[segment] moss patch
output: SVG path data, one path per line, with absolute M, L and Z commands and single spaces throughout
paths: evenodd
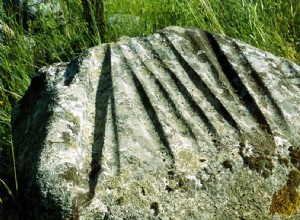
M 154 209 L 154 215 L 157 216 L 158 215 L 160 211 L 159 207 L 159 203 L 155 202 L 151 203 L 150 207 L 153 211 Z
M 246 165 L 248 165 L 251 170 L 254 170 L 261 174 L 264 178 L 266 178 L 270 176 L 274 167 L 272 160 L 266 156 L 260 156 L 256 157 L 244 157 L 244 161 Z
M 289 154 L 291 158 L 291 161 L 295 168 L 296 167 L 299 171 L 300 169 L 300 150 L 296 148 L 292 147 L 290 147 L 289 150 L 290 153 Z
M 300 193 L 298 193 L 297 188 L 299 187 L 300 183 L 300 172 L 296 170 L 292 170 L 289 175 L 289 178 L 287 182 L 286 186 L 282 187 L 278 192 L 273 195 L 272 200 L 270 207 L 270 213 L 273 214 L 277 212 L 279 214 L 285 216 L 290 216 L 294 214 L 299 210 L 300 206 Z
M 73 126 L 71 126 L 71 129 L 73 133 L 78 134 L 78 133 L 80 129 L 80 118 L 79 116 L 75 116 L 74 114 L 70 112 L 66 112 L 65 115 L 66 119 L 70 122 L 73 123 Z
M 257 131 L 250 134 L 251 133 L 244 133 L 241 140 L 240 145 L 240 149 L 239 153 L 242 157 L 244 161 L 244 164 L 248 166 L 250 169 L 255 171 L 262 175 L 264 178 L 268 178 L 272 173 L 274 166 L 272 159 L 276 146 L 272 136 L 267 133 L 263 131 Z M 245 155 L 244 151 L 246 148 L 246 139 L 249 143 L 249 144 L 252 148 L 252 154 L 250 155 Z

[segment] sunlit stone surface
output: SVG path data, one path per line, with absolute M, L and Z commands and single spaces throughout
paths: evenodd
M 178 27 L 170 27 L 146 38 L 124 38 L 116 43 L 105 44 L 89 49 L 71 63 L 62 63 L 43 68 L 38 72 L 26 94 L 14 111 L 13 122 L 13 136 L 16 149 L 21 202 L 23 208 L 31 219 L 207 219 L 211 220 L 226 219 L 287 219 L 300 219 L 299 207 L 300 159 L 299 139 L 300 117 L 300 67 L 293 63 L 233 39 L 195 29 L 186 29 Z

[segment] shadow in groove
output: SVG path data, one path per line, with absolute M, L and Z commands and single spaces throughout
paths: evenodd
M 260 75 L 252 65 L 249 61 L 247 57 L 244 53 L 240 47 L 236 42 L 232 42 L 233 48 L 235 49 L 236 53 L 240 55 L 239 57 L 244 67 L 249 71 L 250 69 L 250 73 L 249 76 L 251 76 L 254 81 L 261 92 L 270 102 L 275 114 L 279 118 L 278 122 L 283 129 L 287 132 L 291 132 L 289 126 L 281 109 L 274 97 L 273 97 L 271 92 L 268 87 L 263 81 L 262 77 Z
M 158 87 L 160 92 L 168 103 L 174 112 L 177 119 L 184 125 L 187 130 L 187 131 L 194 141 L 197 141 L 196 137 L 190 125 L 187 121 L 183 116 L 177 107 L 175 103 L 170 96 L 169 92 L 167 90 L 163 85 L 159 79 L 157 78 L 155 74 L 147 64 L 142 60 L 141 56 L 138 52 L 134 47 L 133 45 L 131 49 L 135 54 L 136 56 L 140 61 L 145 69 L 151 76 L 154 80 L 155 83 Z M 149 53 L 153 52 L 153 49 L 149 41 L 148 43 L 148 47 L 152 48 L 150 49 L 146 49 L 147 48 L 145 44 L 144 48 L 145 50 L 148 50 Z
M 267 133 L 272 134 L 271 128 L 262 112 L 247 88 L 238 74 L 231 64 L 226 56 L 221 49 L 220 46 L 217 41 L 211 33 L 207 32 L 206 35 L 210 43 L 219 63 L 222 68 L 222 72 L 223 71 L 234 90 L 243 102 L 249 112 L 255 119 L 262 129 L 266 131 Z
M 161 33 L 162 38 L 166 40 L 168 43 L 168 45 L 176 57 L 178 61 L 187 74 L 191 81 L 199 91 L 201 91 L 214 108 L 216 109 L 221 106 L 220 102 L 216 99 L 214 95 L 209 89 L 198 74 L 193 70 L 176 49 L 172 43 L 165 34 Z M 170 76 L 174 82 L 179 91 L 180 91 L 191 107 L 197 114 L 205 124 L 209 132 L 210 132 L 216 136 L 218 136 L 216 128 L 213 125 L 208 118 L 205 113 L 198 105 L 189 92 L 185 86 L 175 74 L 171 69 L 165 68 L 165 70 Z
M 175 162 L 175 157 L 170 144 L 168 140 L 162 125 L 154 108 L 149 97 L 142 84 L 132 69 L 130 65 L 127 60 L 126 56 L 123 54 L 124 59 L 133 81 L 136 88 L 140 97 L 142 103 L 147 114 L 153 125 L 155 130 L 158 135 L 161 142 L 165 148 L 167 154 L 173 163 Z
M 217 69 L 215 61 L 216 59 L 214 52 L 210 52 L 210 47 L 208 44 L 206 37 L 203 36 L 198 34 L 191 34 L 190 32 L 186 32 L 185 34 L 190 42 L 194 51 L 194 54 L 197 54 L 199 50 L 200 51 L 205 51 L 202 55 L 197 55 L 197 59 L 202 60 L 209 63 L 210 65 L 212 75 L 217 83 L 219 87 L 223 87 L 221 88 L 226 91 L 226 94 L 230 94 L 229 90 L 224 85 L 219 77 L 220 73 L 218 67 Z M 208 99 L 208 100 L 211 104 L 216 103 L 213 107 L 214 107 L 217 112 L 238 132 L 240 133 L 240 127 L 230 113 L 225 107 L 222 103 L 222 100 L 220 100 L 215 96 Z M 204 80 L 203 83 L 205 83 Z
M 98 182 L 99 175 L 100 175 L 102 155 L 104 145 L 105 131 L 106 123 L 107 119 L 108 107 L 109 101 L 113 101 L 112 87 L 111 64 L 111 52 L 110 47 L 108 44 L 107 46 L 100 75 L 96 94 L 95 109 L 95 117 L 94 138 L 94 142 L 92 148 L 92 153 L 91 172 L 89 178 L 89 182 L 90 198 L 93 198 L 95 192 L 95 188 Z

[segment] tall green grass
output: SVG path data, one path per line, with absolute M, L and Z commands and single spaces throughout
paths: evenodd
M 107 23 L 105 36 L 106 42 L 115 41 L 121 36 L 145 36 L 165 27 L 172 25 L 194 27 L 230 36 L 272 53 L 300 64 L 300 0 L 294 0 L 164 0 L 105 0 L 106 16 L 107 21 L 111 20 L 117 14 L 124 18 L 123 22 Z M 14 187 L 16 181 L 14 177 L 14 160 L 12 152 L 10 118 L 13 107 L 24 93 L 36 71 L 42 66 L 57 62 L 70 61 L 84 50 L 99 43 L 99 37 L 91 35 L 84 20 L 83 11 L 80 0 L 60 0 L 63 9 L 64 19 L 56 16 L 41 17 L 29 22 L 29 30 L 24 30 L 16 21 L 15 14 L 5 15 L 0 2 L 0 19 L 6 21 L 15 32 L 15 37 L 0 45 L 0 151 L 7 152 L 8 162 L 6 166 L 8 175 L 4 177 L 0 176 L 0 179 L 5 181 L 6 186 L 16 195 L 17 187 Z M 1 193 L 0 202 L 15 198 L 7 193 Z

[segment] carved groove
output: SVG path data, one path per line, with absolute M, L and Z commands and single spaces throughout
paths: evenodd
M 257 122 L 261 127 L 264 130 L 270 134 L 272 134 L 271 129 L 265 117 L 252 96 L 243 82 L 228 60 L 229 59 L 225 56 L 218 43 L 215 39 L 213 35 L 207 32 L 207 37 L 217 58 L 219 63 L 221 66 L 223 71 L 230 83 L 237 95 L 238 95 L 249 112 L 254 117 Z
M 120 157 L 119 137 L 118 132 L 117 118 L 115 103 L 114 88 L 112 85 L 111 92 L 111 97 L 110 95 L 111 102 L 112 118 L 113 131 L 115 144 L 114 143 L 115 149 L 114 148 L 115 155 L 116 159 L 115 157 L 117 167 L 117 171 L 119 174 L 121 166 Z
M 266 96 L 272 106 L 272 108 L 275 113 L 275 115 L 279 118 L 278 123 L 280 123 L 284 130 L 287 132 L 290 130 L 286 120 L 281 109 L 273 97 L 268 88 L 265 84 L 260 76 L 257 72 L 252 66 L 237 43 L 236 42 L 232 42 L 234 48 L 237 54 L 241 55 L 239 56 L 242 62 L 242 66 L 251 72 L 248 75 L 252 77 L 254 81 L 257 85 L 259 89 L 258 89 L 262 94 Z
M 193 31 L 192 34 L 190 30 L 185 33 L 185 38 L 189 41 L 194 54 L 197 54 L 197 59 L 201 62 L 205 61 L 209 63 L 211 70 L 212 75 L 217 84 L 217 86 L 222 88 L 226 94 L 230 99 L 234 99 L 226 85 L 221 81 L 220 76 L 222 74 L 221 70 L 215 64 L 217 61 L 216 56 L 211 51 L 208 40 L 204 34 L 197 32 L 197 34 L 196 35 Z M 219 109 L 216 109 L 217 111 L 228 123 L 229 124 L 234 127 L 237 132 L 240 133 L 240 129 L 239 126 L 236 121 L 231 115 L 230 113 L 222 103 L 223 102 L 216 97 L 215 97 L 220 104 L 217 106 L 220 106 Z M 197 53 L 200 51 L 204 51 L 203 53 L 199 54 Z
M 164 65 L 163 66 L 164 71 L 168 73 L 173 81 L 173 82 L 178 90 L 183 96 L 187 103 L 189 103 L 189 104 L 191 108 L 199 117 L 204 123 L 207 128 L 208 131 L 213 134 L 216 135 L 216 130 L 212 124 L 210 122 L 208 118 L 204 112 L 199 106 L 196 102 L 183 84 L 173 71 Z M 158 60 L 159 62 L 164 63 L 164 62 L 153 48 L 151 51 L 154 55 L 154 59 Z
M 148 116 L 152 123 L 157 134 L 158 134 L 159 138 L 166 150 L 167 154 L 173 162 L 174 164 L 175 159 L 171 146 L 168 140 L 162 125 L 152 104 L 150 99 L 147 94 L 142 84 L 134 72 L 132 68 L 129 64 L 126 57 L 124 55 L 124 61 L 129 71 L 134 83 L 134 85 L 136 88 L 140 97 L 140 99 Z
M 108 107 L 109 99 L 113 100 L 113 96 L 112 92 L 113 90 L 112 86 L 111 65 L 111 54 L 110 45 L 107 45 L 106 49 L 105 56 L 102 63 L 103 65 L 101 71 L 97 88 L 96 97 L 95 109 L 96 109 L 95 121 L 94 136 L 94 143 L 92 147 L 92 156 L 91 169 L 89 181 L 90 196 L 93 197 L 95 192 L 95 188 L 98 182 L 99 175 L 100 175 L 102 155 L 104 145 L 105 131 L 106 124 L 107 120 Z
M 173 101 L 165 87 L 164 87 L 160 81 L 155 75 L 153 71 L 151 71 L 151 70 L 147 64 L 143 62 L 141 56 L 138 52 L 136 48 L 132 47 L 131 46 L 131 50 L 135 52 L 135 54 L 139 59 L 148 74 L 150 74 L 153 79 L 154 79 L 155 83 L 159 88 L 160 92 L 163 96 L 165 100 L 169 103 L 176 117 L 184 126 L 187 130 L 190 137 L 191 135 L 192 139 L 196 140 L 196 137 L 191 127 L 184 117 L 183 117 L 181 112 L 177 109 L 175 102 Z M 151 49 L 147 49 L 147 47 L 145 44 L 143 49 L 152 51 L 153 50 L 152 46 Z
M 228 111 L 226 109 L 205 83 L 193 68 L 186 62 L 182 56 L 177 50 L 167 36 L 163 34 L 161 34 L 166 40 L 168 43 L 168 45 L 171 49 L 178 60 L 178 61 L 185 70 L 188 76 L 195 86 L 204 96 L 207 100 L 222 117 L 232 126 L 237 130 L 239 130 L 238 126 L 235 121 L 230 115 Z M 209 120 L 205 115 L 205 123 L 210 126 L 210 124 Z M 215 128 L 213 128 L 213 131 L 216 132 Z M 178 79 L 174 78 L 174 80 L 178 80 L 179 81 Z M 184 88 L 183 84 L 181 86 Z

